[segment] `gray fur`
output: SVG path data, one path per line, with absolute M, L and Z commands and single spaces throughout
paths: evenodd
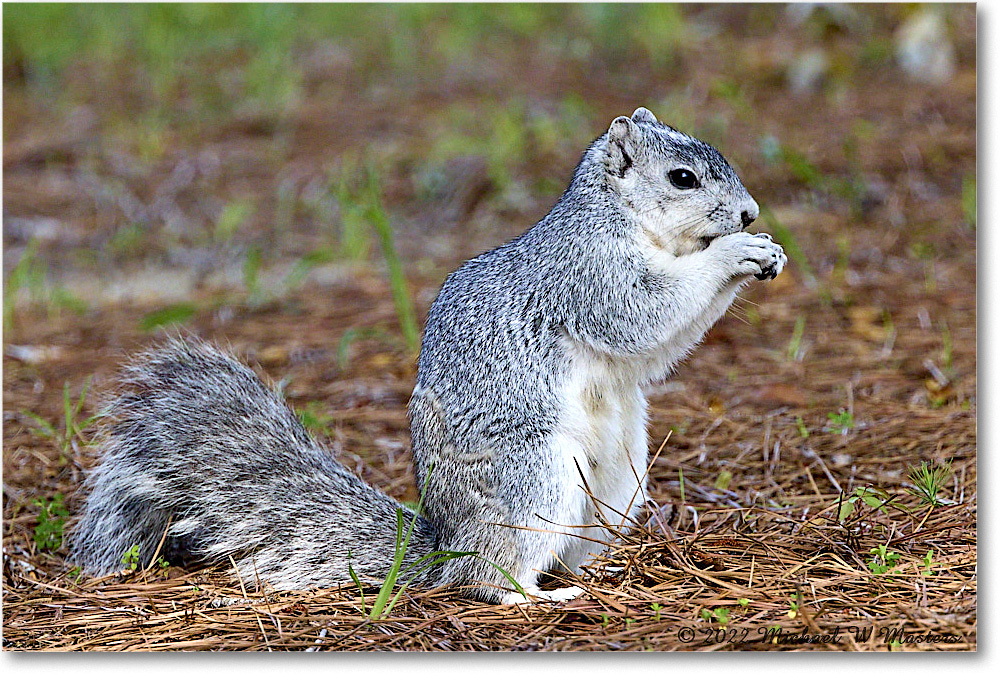
M 138 543 L 141 565 L 148 565 L 170 521 L 163 549 L 168 559 L 198 559 L 227 563 L 233 555 L 243 581 L 252 586 L 258 577 L 280 590 L 327 585 L 348 579 L 348 551 L 355 573 L 375 579 L 384 578 L 392 561 L 395 544 L 396 508 L 403 508 L 408 524 L 413 513 L 350 472 L 310 436 L 287 405 L 248 368 L 213 347 L 199 341 L 174 339 L 161 348 L 139 357 L 125 370 L 124 391 L 109 408 L 102 461 L 87 479 L 88 496 L 82 518 L 74 532 L 71 557 L 90 574 L 106 574 L 122 569 L 122 554 Z M 432 527 L 421 518 L 414 530 L 408 560 L 432 551 L 435 538 Z
M 663 378 L 688 354 L 752 276 L 773 278 L 786 262 L 781 248 L 767 237 L 741 231 L 759 210 L 730 165 L 714 148 L 657 121 L 651 112 L 641 107 L 630 117 L 619 117 L 586 151 L 566 191 L 548 215 L 521 236 L 470 261 L 449 276 L 429 312 L 409 414 L 418 485 L 429 479 L 425 500 L 427 519 L 420 518 L 411 544 L 414 557 L 438 549 L 479 552 L 444 564 L 424 583 L 459 583 L 470 593 L 489 601 L 512 601 L 506 580 L 487 560 L 502 566 L 533 594 L 541 572 L 565 567 L 576 571 L 614 534 L 596 526 L 597 517 L 627 524 L 644 502 L 646 449 L 644 384 Z M 176 341 L 136 361 L 127 380 L 129 390 L 114 407 L 103 461 L 88 480 L 90 495 L 73 543 L 75 557 L 90 573 L 117 570 L 123 552 L 135 543 L 149 556 L 172 516 L 167 542 L 170 551 L 210 561 L 235 556 L 244 580 L 258 577 L 281 589 L 328 585 L 347 580 L 347 550 L 352 550 L 354 569 L 378 579 L 391 563 L 398 504 L 352 475 L 310 437 L 279 397 L 233 359 L 201 343 Z M 696 173 L 698 189 L 678 189 L 667 177 L 677 167 Z M 591 501 L 582 488 L 585 479 L 599 501 Z

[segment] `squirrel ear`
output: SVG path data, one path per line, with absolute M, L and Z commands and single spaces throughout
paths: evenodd
M 607 145 L 605 163 L 609 172 L 623 178 L 627 170 L 632 167 L 634 163 L 633 159 L 636 151 L 640 132 L 636 125 L 629 117 L 619 116 L 612 122 L 607 135 L 608 141 Z
M 651 111 L 644 107 L 639 107 L 634 112 L 631 117 L 632 120 L 636 122 L 657 123 L 658 121 L 654 114 Z
M 625 116 L 619 116 L 612 121 L 608 132 L 610 140 L 616 140 L 623 141 L 627 139 L 637 137 L 638 131 L 633 120 Z

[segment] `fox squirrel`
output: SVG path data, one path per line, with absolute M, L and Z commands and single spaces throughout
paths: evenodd
M 429 313 L 409 412 L 417 482 L 426 486 L 421 516 L 360 480 L 310 436 L 280 396 L 234 358 L 204 342 L 178 338 L 136 359 L 125 371 L 123 392 L 109 408 L 102 459 L 86 480 L 88 495 L 80 521 L 71 536 L 72 557 L 88 573 L 103 574 L 118 570 L 123 553 L 136 545 L 146 565 L 160 543 L 167 558 L 225 561 L 232 555 L 242 579 L 259 579 L 277 589 L 316 588 L 350 580 L 349 566 L 361 577 L 384 579 L 394 558 L 398 510 L 415 523 L 405 564 L 438 550 L 477 552 L 431 567 L 417 580 L 425 585 L 459 584 L 473 597 L 504 604 L 523 601 L 496 566 L 504 569 L 534 598 L 558 600 L 573 597 L 580 589 L 538 590 L 539 576 L 547 570 L 577 570 L 613 536 L 600 522 L 627 525 L 645 504 L 647 403 L 641 387 L 666 377 L 719 319 L 748 280 L 774 278 L 787 262 L 782 248 L 767 235 L 745 232 L 760 210 L 729 164 L 715 148 L 660 122 L 644 107 L 619 118 L 585 152 L 567 189 L 545 217 L 521 236 L 464 264 L 447 278 Z

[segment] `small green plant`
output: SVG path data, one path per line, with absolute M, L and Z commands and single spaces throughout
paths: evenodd
M 789 601 L 789 609 L 787 612 L 787 616 L 793 619 L 797 617 L 799 611 L 799 607 L 798 596 L 793 596 Z
M 66 576 L 69 579 L 73 581 L 77 581 L 82 573 L 82 568 L 78 566 L 74 566 L 74 567 L 70 569 Z
M 54 439 L 60 450 L 59 464 L 66 465 L 75 441 L 87 443 L 82 433 L 100 417 L 96 415 L 83 420 L 78 419 L 85 401 L 91 379 L 89 376 L 85 381 L 79 397 L 74 403 L 69 392 L 69 382 L 64 382 L 63 397 L 64 412 L 63 427 L 59 429 L 41 417 L 29 411 L 21 411 L 28 417 L 34 421 L 37 426 L 32 432 L 46 438 Z
M 34 531 L 34 541 L 37 548 L 41 551 L 49 550 L 54 551 L 62 547 L 63 537 L 63 529 L 65 520 L 69 515 L 63 503 L 63 496 L 57 492 L 50 500 L 37 499 L 32 502 L 39 510 L 37 521 Z
M 786 146 L 780 146 L 780 157 L 791 174 L 809 188 L 819 191 L 824 191 L 828 184 L 828 179 L 818 168 L 801 153 Z
M 886 545 L 881 544 L 876 547 L 871 549 L 870 552 L 873 556 L 867 564 L 870 570 L 877 575 L 884 575 L 897 566 L 901 557 L 899 553 L 889 551 Z
M 602 627 L 607 628 L 609 624 L 609 617 L 607 613 L 601 613 L 601 619 Z
M 730 609 L 726 607 L 721 607 L 711 610 L 703 607 L 700 612 L 701 618 L 710 622 L 714 619 L 716 621 L 723 627 L 724 627 L 728 624 Z
M 489 176 L 498 189 L 502 192 L 508 189 L 514 181 L 511 168 L 523 165 L 528 156 L 530 141 L 524 103 L 519 99 L 508 105 L 495 108 L 490 118 L 490 131 L 484 147 L 486 153 Z
M 615 32 L 623 32 L 643 48 L 648 58 L 659 67 L 669 66 L 677 61 L 679 50 L 692 35 L 692 31 L 680 6 L 665 3 L 638 4 L 636 20 L 628 21 L 615 28 Z
M 749 604 L 749 599 L 745 598 L 739 598 L 737 601 L 740 606 L 746 608 Z
M 933 260 L 935 255 L 935 249 L 933 243 L 921 241 L 915 241 L 910 244 L 909 249 L 912 256 L 920 261 Z
M 796 416 L 796 427 L 801 438 L 805 439 L 809 438 L 809 432 L 805 425 L 801 416 Z
M 303 409 L 295 411 L 297 416 L 304 427 L 309 430 L 324 435 L 329 435 L 330 431 L 330 425 L 333 420 L 333 418 L 322 411 L 322 404 L 315 401 L 310 401 Z
M 62 309 L 67 309 L 80 315 L 87 310 L 87 304 L 61 285 L 55 284 L 47 284 L 48 266 L 39 258 L 37 240 L 31 239 L 17 264 L 11 271 L 3 285 L 3 312 L 4 328 L 8 330 L 12 328 L 16 301 L 21 290 L 26 288 L 33 303 L 43 304 L 49 314 Z
M 399 257 L 396 251 L 393 230 L 384 205 L 379 173 L 372 163 L 367 163 L 359 171 L 354 160 L 345 164 L 340 173 L 339 184 L 336 190 L 341 219 L 340 252 L 350 260 L 364 260 L 368 258 L 372 232 L 377 237 L 387 269 L 389 284 L 402 334 L 408 348 L 415 354 L 419 348 L 420 333 L 412 303 L 408 286 Z M 353 176 L 360 173 L 361 177 L 360 185 L 355 183 Z
M 932 570 L 932 563 L 933 551 L 929 548 L 924 557 L 921 561 L 924 568 L 920 573 L 924 576 L 932 576 L 935 574 Z
M 857 487 L 852 495 L 842 501 L 840 507 L 838 515 L 838 520 L 842 522 L 854 512 L 858 501 L 870 507 L 878 510 L 884 514 L 888 513 L 886 506 L 889 496 L 885 491 L 869 486 L 867 487 Z
M 311 431 L 316 431 L 322 433 L 327 433 L 329 424 L 333 418 L 321 412 L 319 403 L 315 402 L 309 402 L 304 409 L 297 411 L 297 415 L 302 425 Z
M 739 115 L 744 117 L 752 112 L 752 106 L 748 103 L 741 84 L 735 80 L 724 78 L 719 78 L 710 83 L 709 88 L 710 95 L 718 97 L 724 100 L 731 105 Z
M 868 39 L 863 43 L 859 58 L 860 64 L 868 68 L 874 68 L 890 62 L 895 51 L 894 42 L 890 39 L 883 37 L 873 37 Z
M 922 503 L 932 506 L 938 506 L 949 503 L 938 496 L 939 493 L 952 476 L 951 462 L 930 466 L 926 461 L 922 461 L 919 468 L 912 466 L 908 468 L 908 477 L 913 486 L 907 489 L 912 494 L 918 497 Z
M 843 282 L 850 263 L 851 244 L 849 236 L 843 235 L 837 238 L 836 243 L 838 253 L 831 276 L 839 282 Z
M 845 436 L 855 425 L 855 421 L 851 412 L 841 408 L 836 413 L 830 412 L 827 416 L 829 420 L 828 430 L 834 433 L 839 433 Z
M 657 622 L 661 620 L 661 611 L 663 607 L 658 603 L 652 603 L 650 606 L 654 614 L 654 618 Z
M 126 571 L 130 571 L 134 572 L 138 569 L 139 561 L 139 552 L 140 548 L 138 544 L 135 544 L 124 553 L 122 557 L 122 563 Z
M 526 600 L 527 595 L 522 586 L 505 570 L 495 563 L 479 556 L 477 552 L 445 551 L 436 551 L 424 555 L 403 568 L 404 559 L 417 518 L 417 514 L 422 510 L 424 497 L 433 469 L 433 464 L 428 471 L 417 507 L 408 527 L 405 526 L 403 510 L 396 508 L 397 519 L 395 552 L 392 565 L 377 594 L 368 615 L 370 620 L 377 620 L 388 616 L 402 594 L 413 580 L 432 567 L 453 559 L 472 556 L 489 564 L 499 571 Z M 409 579 L 401 585 L 393 596 L 392 592 L 398 579 L 413 571 Z M 349 573 L 356 584 L 361 585 L 349 564 Z

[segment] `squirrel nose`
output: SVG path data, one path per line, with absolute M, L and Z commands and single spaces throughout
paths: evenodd
M 741 214 L 742 225 L 744 229 L 754 222 L 756 218 L 755 216 L 751 215 L 748 211 L 744 210 Z

